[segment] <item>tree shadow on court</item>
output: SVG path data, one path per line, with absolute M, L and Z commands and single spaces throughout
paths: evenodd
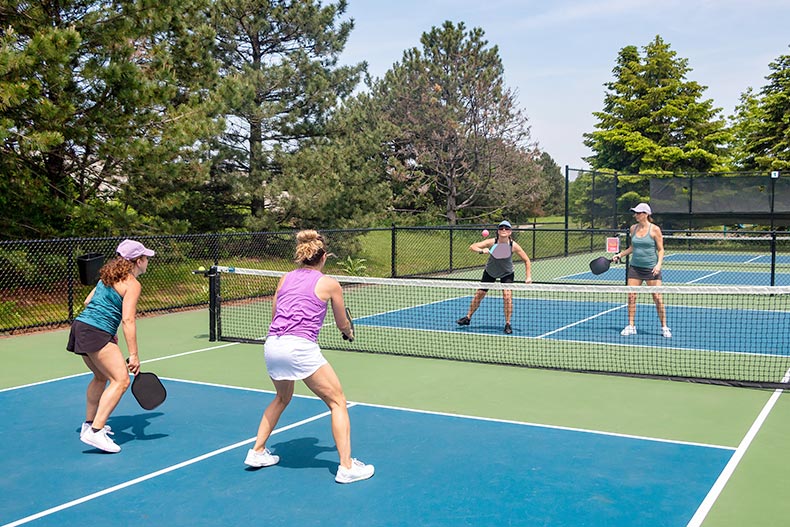
M 274 444 L 270 448 L 273 454 L 280 456 L 280 461 L 277 466 L 288 468 L 326 468 L 334 474 L 337 469 L 338 463 L 336 449 L 334 445 L 328 446 L 319 445 L 319 439 L 314 437 L 304 437 Z M 326 452 L 330 452 L 334 453 L 334 459 L 330 460 L 326 459 L 319 459 L 318 456 Z

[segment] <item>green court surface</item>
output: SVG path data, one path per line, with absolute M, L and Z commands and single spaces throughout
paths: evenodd
M 349 401 L 528 423 L 726 447 L 737 449 L 727 469 L 734 469 L 730 477 L 721 478 L 712 492 L 714 501 L 702 524 L 707 527 L 786 525 L 790 514 L 790 502 L 787 498 L 790 467 L 790 402 L 787 395 L 771 391 L 603 375 L 572 373 L 450 361 L 325 350 L 325 355 L 338 373 Z M 267 390 L 272 386 L 266 374 L 261 345 L 208 342 L 208 317 L 206 309 L 140 318 L 138 322 L 138 337 L 143 369 L 156 372 L 161 377 Z M 0 338 L 0 390 L 86 372 L 80 359 L 65 351 L 68 329 Z M 476 446 L 483 463 L 488 450 L 498 445 L 482 444 Z M 253 436 L 258 422 L 240 423 Z M 303 384 L 297 383 L 297 393 L 311 395 Z M 35 426 L 36 415 L 30 415 L 31 426 Z M 75 415 L 81 416 L 83 408 L 75 408 Z

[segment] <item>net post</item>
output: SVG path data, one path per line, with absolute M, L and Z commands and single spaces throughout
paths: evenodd
M 207 276 L 209 280 L 209 341 L 213 342 L 217 341 L 217 325 L 219 317 L 219 274 L 216 265 L 211 267 Z
M 612 204 L 613 208 L 613 223 L 612 228 L 619 228 L 618 217 L 618 208 L 617 208 L 619 192 L 619 182 L 618 173 L 614 172 L 614 192 Z

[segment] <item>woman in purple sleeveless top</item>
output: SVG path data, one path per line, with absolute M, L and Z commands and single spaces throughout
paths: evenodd
M 275 397 L 265 410 L 259 426 L 255 445 L 248 452 L 244 464 L 258 468 L 278 464 L 279 456 L 274 455 L 264 446 L 292 397 L 296 380 L 301 380 L 326 403 L 331 412 L 331 426 L 340 461 L 335 480 L 339 483 L 350 483 L 370 478 L 375 468 L 351 457 L 350 434 L 350 421 L 347 409 L 347 402 L 339 379 L 331 366 L 322 355 L 317 339 L 327 311 L 327 302 L 331 301 L 332 308 L 337 327 L 345 336 L 353 338 L 351 323 L 346 316 L 342 289 L 337 280 L 322 273 L 328 255 L 322 235 L 313 230 L 302 230 L 297 235 L 296 261 L 301 267 L 284 275 L 279 281 L 275 295 L 272 320 L 264 347 L 267 370 L 276 390 Z

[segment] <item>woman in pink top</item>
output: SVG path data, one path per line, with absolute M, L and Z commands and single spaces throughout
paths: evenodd
M 336 279 L 322 274 L 328 253 L 322 236 L 314 230 L 302 230 L 297 235 L 296 261 L 301 267 L 284 275 L 279 281 L 274 299 L 272 322 L 264 346 L 267 369 L 276 390 L 276 395 L 264 412 L 259 426 L 255 445 L 248 452 L 244 463 L 256 468 L 274 465 L 279 462 L 279 456 L 273 455 L 264 445 L 292 397 L 296 380 L 303 380 L 309 389 L 322 399 L 331 411 L 332 432 L 341 462 L 335 480 L 339 483 L 350 483 L 370 478 L 375 468 L 351 457 L 350 434 L 350 423 L 345 395 L 336 373 L 321 353 L 317 340 L 330 300 L 337 327 L 345 336 L 353 338 L 351 324 L 346 316 L 342 288 Z

